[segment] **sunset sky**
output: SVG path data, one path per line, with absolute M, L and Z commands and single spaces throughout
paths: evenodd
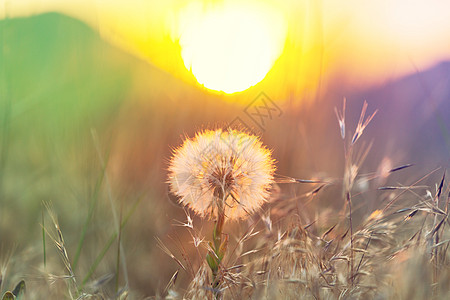
M 16 17 L 54 11 L 65 13 L 83 21 L 99 32 L 104 39 L 185 81 L 195 84 L 196 80 L 203 84 L 201 75 L 192 75 L 186 68 L 188 63 L 182 59 L 184 35 L 191 28 L 205 27 L 201 23 L 202 18 L 218 19 L 211 13 L 235 7 L 245 7 L 249 19 L 258 18 L 263 21 L 257 28 L 266 27 L 261 33 L 266 36 L 272 35 L 279 38 L 269 37 L 274 49 L 267 51 L 267 45 L 242 46 L 242 49 L 263 49 L 268 52 L 269 66 L 248 82 L 252 86 L 266 76 L 267 85 L 278 85 L 281 80 L 286 89 L 301 91 L 305 88 L 314 88 L 316 77 L 322 77 L 322 81 L 331 80 L 338 78 L 344 82 L 360 87 L 381 83 L 387 80 L 428 67 L 440 61 L 450 59 L 450 3 L 446 1 L 421 1 L 417 0 L 379 1 L 253 1 L 147 1 L 140 0 L 122 1 L 83 0 L 71 1 L 43 0 L 39 1 L 17 0 L 4 2 L 2 16 Z M 222 80 L 222 65 L 215 68 L 216 75 L 207 75 Z M 214 41 L 225 40 L 218 29 Z M 236 65 L 242 65 L 241 61 L 235 60 Z M 240 49 L 227 49 L 229 53 Z

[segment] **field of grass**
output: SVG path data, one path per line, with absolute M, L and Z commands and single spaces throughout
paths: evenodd
M 243 299 L 450 299 L 450 225 L 449 216 L 450 187 L 446 170 L 450 156 L 447 148 L 449 116 L 437 107 L 423 120 L 415 115 L 414 104 L 394 97 L 388 104 L 369 99 L 368 107 L 362 104 L 365 96 L 348 98 L 344 110 L 341 95 L 326 90 L 319 99 L 277 99 L 267 92 L 279 106 L 279 113 L 256 131 L 276 159 L 276 182 L 272 186 L 270 199 L 261 209 L 244 220 L 225 222 L 223 232 L 228 238 L 228 246 L 218 272 L 219 284 L 213 287 L 211 271 L 205 260 L 215 220 L 202 219 L 178 204 L 176 198 L 168 192 L 167 170 L 173 149 L 202 129 L 224 127 L 237 117 L 247 123 L 252 122 L 244 111 L 261 92 L 256 87 L 241 95 L 241 103 L 226 101 L 223 95 L 210 94 L 199 88 L 193 87 L 106 43 L 96 33 L 80 22 L 59 14 L 46 14 L 27 18 L 0 21 L 0 204 L 0 291 L 4 299 L 202 299 L 210 298 Z M 416 133 L 413 122 L 434 130 Z M 27 290 L 21 295 L 21 287 L 23 282 Z

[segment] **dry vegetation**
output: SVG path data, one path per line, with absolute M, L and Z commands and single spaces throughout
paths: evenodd
M 182 224 L 193 238 L 190 244 L 181 245 L 177 237 L 169 239 L 174 247 L 173 252 L 159 240 L 160 247 L 173 258 L 180 268 L 175 273 L 167 286 L 156 298 L 177 299 L 204 299 L 209 298 L 242 299 L 447 299 L 450 295 L 448 284 L 450 280 L 449 225 L 448 210 L 450 198 L 449 190 L 445 180 L 445 170 L 438 168 L 424 175 L 411 185 L 379 186 L 375 192 L 379 198 L 378 206 L 367 214 L 360 213 L 361 207 L 368 204 L 354 199 L 366 192 L 363 185 L 398 172 L 404 172 L 413 165 L 404 165 L 388 169 L 382 174 L 363 174 L 359 172 L 371 145 L 363 144 L 359 147 L 358 141 L 376 112 L 365 119 L 367 104 L 365 103 L 354 134 L 351 138 L 346 137 L 345 101 L 343 111 L 336 111 L 345 147 L 345 173 L 342 179 L 325 178 L 304 180 L 284 177 L 278 179 L 279 184 L 311 184 L 310 191 L 300 196 L 288 199 L 279 195 L 273 198 L 265 211 L 244 224 L 234 224 L 233 230 L 228 229 L 229 239 L 235 241 L 229 245 L 227 254 L 220 267 L 221 285 L 216 291 L 212 288 L 210 271 L 203 261 L 209 234 L 202 235 L 187 213 L 187 223 Z M 335 196 L 343 199 L 344 207 L 333 212 L 326 208 L 317 208 L 314 216 L 308 216 L 303 209 L 309 202 L 321 197 L 321 191 L 332 186 L 340 186 L 343 193 Z M 179 272 L 189 273 L 191 282 L 188 287 L 178 286 L 176 280 Z M 422 182 L 434 173 L 443 174 L 441 180 L 431 187 L 423 186 Z M 191 253 L 188 247 L 197 247 L 197 255 Z M 240 236 L 234 232 L 244 232 Z
M 168 282 L 161 280 L 154 299 L 427 299 L 448 299 L 450 295 L 448 285 L 450 281 L 450 222 L 448 217 L 450 192 L 444 169 L 437 168 L 420 176 L 411 184 L 382 185 L 390 175 L 411 171 L 415 167 L 408 164 L 382 169 L 382 172 L 360 173 L 372 145 L 364 142 L 363 132 L 376 113 L 366 116 L 367 104 L 365 104 L 353 135 L 350 136 L 344 108 L 336 111 L 344 149 L 345 170 L 341 178 L 319 177 L 301 179 L 278 175 L 272 189 L 272 197 L 262 210 L 243 221 L 226 223 L 224 232 L 230 243 L 218 270 L 219 285 L 212 285 L 212 273 L 205 260 L 213 221 L 200 219 L 184 209 L 186 220 L 173 222 L 173 229 L 168 236 L 157 236 L 155 242 L 161 251 L 171 257 L 172 265 L 168 269 L 178 268 Z M 127 260 L 123 255 L 122 231 L 141 201 L 138 197 L 133 203 L 118 210 L 112 200 L 108 203 L 121 215 L 114 214 L 108 226 L 115 228 L 111 235 L 98 234 L 106 243 L 97 244 L 95 257 L 85 258 L 87 252 L 81 249 L 92 246 L 86 239 L 87 232 L 102 219 L 96 220 L 95 209 L 99 204 L 99 189 L 103 185 L 110 189 L 110 183 L 105 169 L 107 162 L 101 153 L 95 132 L 92 132 L 101 168 L 90 201 L 78 242 L 71 241 L 72 247 L 68 248 L 54 208 L 50 202 L 46 202 L 40 222 L 42 227 L 42 242 L 18 257 L 28 257 L 22 262 L 15 257 L 14 251 L 3 257 L 0 281 L 4 299 L 122 299 L 143 299 L 142 294 L 130 287 L 127 271 Z M 286 186 L 303 186 L 307 192 L 293 196 L 286 193 Z M 318 204 L 326 191 L 330 191 L 334 203 L 327 206 Z M 371 208 L 367 200 L 367 193 L 378 199 Z M 440 177 L 433 187 L 424 185 L 429 179 Z M 375 190 L 366 188 L 370 184 L 380 184 Z M 28 264 L 31 260 L 35 263 L 31 270 Z M 25 282 L 28 290 L 24 298 Z M 41 261 L 36 269 L 36 259 Z

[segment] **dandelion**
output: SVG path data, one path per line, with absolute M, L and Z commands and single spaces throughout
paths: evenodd
M 259 139 L 255 136 L 234 130 L 223 131 L 219 129 L 215 131 L 208 130 L 197 134 L 193 139 L 186 139 L 182 146 L 175 150 L 169 169 L 169 181 L 172 193 L 179 197 L 179 202 L 190 208 L 196 213 L 203 217 L 218 217 L 222 211 L 228 219 L 242 219 L 261 207 L 268 197 L 270 187 L 273 182 L 274 161 L 271 157 L 271 152 L 263 146 Z
M 273 174 L 275 170 L 274 161 L 271 157 L 271 152 L 263 146 L 258 137 L 231 129 L 224 131 L 220 129 L 215 131 L 208 130 L 197 134 L 193 139 L 186 139 L 182 146 L 175 150 L 169 168 L 169 181 L 171 192 L 178 196 L 180 203 L 191 208 L 194 212 L 203 217 L 215 218 L 215 223 L 212 240 L 209 244 L 206 260 L 212 272 L 212 289 L 216 299 L 220 298 L 222 279 L 220 275 L 220 267 L 228 245 L 228 235 L 221 236 L 225 219 L 242 219 L 260 208 L 269 196 L 269 189 L 274 180 Z

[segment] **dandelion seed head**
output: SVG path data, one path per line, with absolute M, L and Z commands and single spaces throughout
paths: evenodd
M 218 130 L 213 131 L 209 130 L 197 133 L 194 138 L 185 140 L 181 146 L 175 150 L 169 166 L 169 182 L 171 192 L 179 197 L 179 202 L 188 207 L 202 217 L 216 217 L 219 209 L 223 209 L 225 216 L 229 219 L 242 219 L 261 207 L 264 202 L 268 200 L 270 187 L 273 182 L 273 174 L 275 170 L 274 161 L 269 150 L 263 146 L 258 137 L 235 130 Z

